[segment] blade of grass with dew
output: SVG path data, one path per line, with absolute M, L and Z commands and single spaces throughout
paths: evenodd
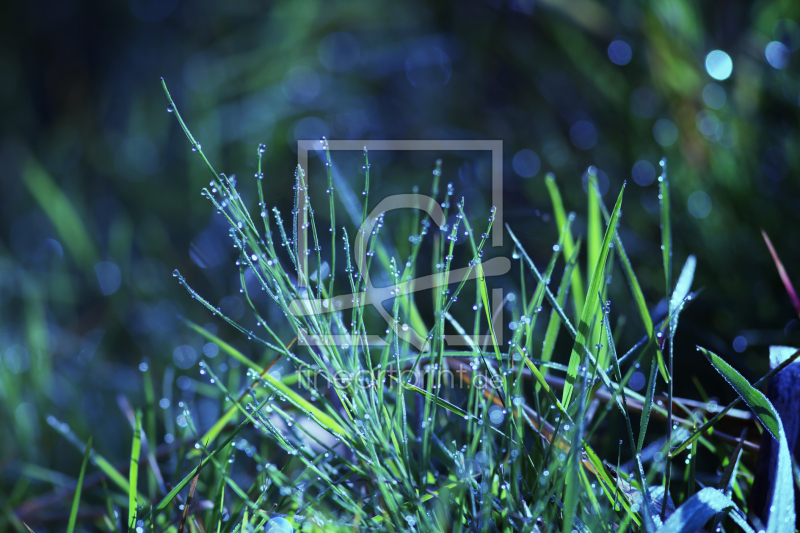
M 662 245 L 662 255 L 665 277 L 666 295 L 670 295 L 671 283 L 672 257 L 672 243 L 670 219 L 670 200 L 666 158 L 662 158 L 660 162 L 662 169 L 662 174 L 658 177 L 661 221 Z
M 636 275 L 633 269 L 624 247 L 618 231 L 615 231 L 614 240 L 617 254 L 618 254 L 629 286 L 637 307 L 641 319 L 644 325 L 648 340 L 654 340 L 656 335 L 654 326 L 641 288 Z M 659 369 L 665 382 L 670 382 L 670 376 L 665 365 L 661 349 L 659 343 L 652 343 L 655 345 L 656 353 Z M 595 191 L 606 222 L 610 220 L 610 214 L 601 198 L 599 196 L 599 192 Z
M 688 437 L 677 447 L 669 455 L 673 457 L 681 452 L 704 433 L 709 430 L 743 399 L 741 397 L 734 400 L 716 414 L 716 415 Z M 753 384 L 753 388 L 757 389 L 769 380 L 773 376 L 800 357 L 800 349 L 792 355 L 788 357 L 778 365 Z
M 582 351 L 587 348 L 586 344 L 588 340 L 590 325 L 589 321 L 594 320 L 597 314 L 598 303 L 594 296 L 600 292 L 601 285 L 604 281 L 605 264 L 609 251 L 609 246 L 616 229 L 616 224 L 619 216 L 625 185 L 623 185 L 609 221 L 602 244 L 600 254 L 594 268 L 590 285 L 585 302 L 569 362 L 569 367 L 562 395 L 562 404 L 568 407 L 571 399 L 577 374 L 582 358 Z
M 138 409 L 135 414 L 135 424 L 133 432 L 132 449 L 131 453 L 129 477 L 128 504 L 128 512 L 127 525 L 128 529 L 135 529 L 136 525 L 137 509 L 137 497 L 138 473 L 141 445 L 141 413 Z
M 695 494 L 696 478 L 697 451 L 698 441 L 692 442 L 692 444 L 686 471 L 686 497 L 690 498 Z M 696 430 L 697 424 L 695 423 L 692 429 Z
M 494 352 L 498 363 L 498 367 L 502 368 L 502 357 L 493 324 L 493 320 L 491 308 L 489 304 L 488 294 L 488 290 L 482 265 L 479 261 L 476 265 L 480 293 L 486 315 Z M 508 386 L 506 374 L 501 374 L 502 382 L 502 389 L 504 393 L 508 391 Z M 502 400 L 505 402 L 505 398 Z
M 86 469 L 89 460 L 92 443 L 92 437 L 90 437 L 87 442 L 86 448 L 76 486 L 75 492 L 67 526 L 66 533 L 73 533 L 75 527 L 80 501 L 83 482 Z
M 570 289 L 579 290 L 575 287 L 571 287 L 571 283 L 574 282 L 574 273 L 577 266 L 577 259 L 579 254 L 581 241 L 579 240 L 572 253 L 568 258 L 567 266 L 565 268 L 557 293 L 557 301 L 559 306 L 563 307 Z M 553 308 L 549 319 L 542 350 L 541 360 L 547 362 L 551 360 L 559 332 L 561 328 L 561 321 L 557 311 Z
M 702 348 L 698 347 L 712 365 L 734 389 L 751 409 L 764 427 L 778 443 L 778 456 L 775 477 L 775 486 L 771 488 L 772 500 L 770 506 L 767 528 L 767 533 L 792 533 L 795 528 L 794 484 L 792 472 L 792 459 L 789 451 L 787 439 L 781 419 L 771 403 L 763 393 L 749 384 L 744 377 L 726 362 L 714 353 Z
M 729 515 L 745 533 L 754 533 L 753 529 L 749 526 L 734 502 L 717 489 L 708 487 L 703 489 L 689 499 L 675 511 L 658 531 L 658 533 L 693 533 L 701 529 L 712 517 L 718 513 L 729 511 Z
M 266 372 L 263 377 L 271 386 L 278 390 L 299 408 L 310 413 L 331 430 L 347 439 L 347 433 L 338 422 L 302 397 L 281 380 L 276 379 Z M 263 373 L 263 368 L 234 348 L 203 328 L 189 321 L 185 321 L 189 326 L 208 340 L 218 344 L 220 348 L 228 354 L 259 373 Z M 209 438 L 209 442 L 217 436 L 227 422 L 220 421 L 203 436 L 203 443 Z
M 669 375 L 672 376 L 674 355 L 674 340 L 677 329 L 679 315 L 690 292 L 696 267 L 696 260 L 694 256 L 690 255 L 683 267 L 677 283 L 669 302 L 669 363 Z M 667 413 L 667 442 L 672 444 L 674 383 L 671 379 L 667 384 L 668 390 Z M 665 460 L 664 475 L 664 487 L 665 495 L 669 493 L 671 478 L 672 457 L 668 454 Z M 662 506 L 662 520 L 666 517 L 666 506 Z
M 587 391 L 587 376 L 584 372 L 580 393 L 581 395 L 575 420 L 575 427 L 571 439 L 572 445 L 570 449 L 566 465 L 567 474 L 565 482 L 565 490 L 563 498 L 564 506 L 563 533 L 570 533 L 573 529 L 574 520 L 579 518 L 576 514 L 579 498 L 578 494 L 579 472 L 581 468 L 580 457 L 582 447 L 577 445 L 583 441 L 585 425 L 585 417 L 586 403 L 585 398 Z
M 591 275 L 591 270 L 597 262 L 603 237 L 600 209 L 600 195 L 597 184 L 597 168 L 592 166 L 587 171 L 588 180 L 587 193 L 587 277 Z M 602 332 L 600 327 L 592 327 L 591 332 L 591 340 L 588 346 L 599 346 Z M 603 368 L 607 368 L 607 349 L 599 348 L 597 355 L 598 364 Z M 611 235 L 616 235 L 616 227 Z M 591 279 L 587 279 L 587 284 L 591 283 Z M 590 293 L 589 298 L 594 297 Z M 603 285 L 603 290 L 607 286 Z
M 559 231 L 561 231 L 565 226 L 567 219 L 561 195 L 555 180 L 555 174 L 548 173 L 545 180 L 553 207 L 554 213 Z M 583 283 L 579 267 L 573 271 L 571 278 L 571 284 L 573 288 L 572 295 L 573 305 L 575 309 L 575 313 L 574 317 L 577 322 L 581 315 L 584 299 Z M 571 257 L 576 249 L 571 233 L 566 233 L 564 241 L 564 252 L 566 257 Z M 569 217 L 574 218 L 574 214 L 570 213 Z

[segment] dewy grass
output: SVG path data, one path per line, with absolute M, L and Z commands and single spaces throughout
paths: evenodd
M 217 172 L 188 128 L 164 85 L 169 107 L 212 177 L 202 193 L 229 225 L 244 297 L 259 329 L 243 326 L 197 293 L 176 269 L 175 276 L 195 300 L 264 351 L 260 359 L 251 359 L 211 331 L 187 321 L 188 325 L 246 370 L 246 376 L 210 360 L 200 362 L 198 394 L 219 401 L 219 417 L 202 421 L 181 401 L 180 429 L 165 421 L 180 440 L 173 462 L 158 465 L 151 449 L 139 468 L 140 447 L 155 440 L 156 423 L 152 383 L 146 389 L 149 406 L 136 413 L 128 478 L 55 418 L 50 422 L 112 482 L 107 505 L 127 506 L 128 527 L 110 513 L 103 518 L 112 530 L 236 532 L 255 531 L 530 531 L 693 531 L 707 522 L 748 531 L 745 497 L 752 482 L 741 467 L 727 470 L 729 479 L 717 489 L 694 490 L 697 447 L 704 447 L 723 462 L 745 448 L 742 440 L 714 440 L 714 426 L 734 404 L 708 420 L 703 410 L 681 419 L 672 413 L 672 346 L 680 311 L 690 299 L 694 260 L 690 257 L 674 289 L 671 284 L 671 244 L 666 166 L 661 185 L 664 270 L 670 311 L 664 320 L 654 325 L 618 230 L 623 191 L 609 213 L 589 172 L 590 264 L 579 265 L 581 239 L 572 237 L 574 214 L 567 214 L 553 176 L 546 179 L 560 233 L 546 268 L 540 270 L 509 226 L 524 290 L 510 309 L 516 326 L 510 340 L 501 346 L 481 257 L 495 214 L 475 229 L 464 215 L 464 204 L 450 183 L 440 194 L 441 163 L 435 167 L 430 195 L 455 223 L 438 225 L 414 210 L 410 255 L 404 262 L 382 233 L 384 215 L 369 216 L 369 157 L 365 152 L 363 205 L 346 214 L 363 228 L 355 233 L 338 224 L 331 156 L 323 139 L 330 224 L 318 217 L 308 201 L 309 179 L 298 166 L 295 177 L 295 205 L 287 224 L 279 210 L 267 204 L 262 187 L 262 147 L 257 148 L 257 210 L 239 191 L 235 180 Z M 642 322 L 641 341 L 618 358 L 606 281 L 618 257 Z M 377 346 L 368 335 L 370 285 L 364 273 L 383 268 L 395 285 L 387 330 Z M 783 438 L 767 400 L 713 353 L 703 352 L 776 436 Z M 432 326 L 427 326 L 410 286 L 423 245 L 430 247 L 433 273 Z M 546 305 L 550 312 L 541 349 L 533 342 L 536 319 Z M 644 397 L 626 386 L 639 365 L 649 376 Z M 552 360 L 559 335 L 572 344 L 568 367 Z M 445 343 L 445 327 L 456 329 L 468 348 L 455 351 Z M 691 446 L 686 479 L 671 464 Z M 256 287 L 282 314 L 266 313 L 252 292 Z M 337 291 L 352 291 L 351 311 L 337 309 Z M 413 349 L 407 330 L 416 330 L 424 341 L 424 350 Z M 653 401 L 655 390 L 667 387 L 668 407 Z M 792 491 L 790 470 L 779 475 L 782 491 Z M 300 232 L 312 233 L 308 253 L 300 248 Z M 668 429 L 647 422 L 654 413 L 671 423 Z M 612 416 L 625 427 L 621 435 L 609 434 Z M 278 375 L 271 370 L 277 361 L 295 370 Z M 630 450 L 630 468 L 621 468 L 620 454 Z M 148 479 L 150 499 L 139 492 L 142 478 Z M 666 334 L 669 338 L 668 365 L 662 359 Z M 791 530 L 771 519 L 770 531 Z M 458 298 L 474 285 L 475 299 Z M 556 295 L 549 283 L 561 271 Z M 473 323 L 463 325 L 455 318 L 467 315 Z M 597 398 L 607 402 L 608 409 L 597 409 Z

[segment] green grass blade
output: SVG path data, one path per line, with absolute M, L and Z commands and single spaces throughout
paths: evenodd
M 660 190 L 659 195 L 661 219 L 662 247 L 662 255 L 665 277 L 666 290 L 665 294 L 669 296 L 671 287 L 672 249 L 672 243 L 670 219 L 670 204 L 669 187 L 667 173 L 667 162 L 665 157 L 660 162 L 662 169 L 662 175 L 658 178 Z
M 614 239 L 616 250 L 623 268 L 630 289 L 633 296 L 647 335 L 648 339 L 652 341 L 655 337 L 655 329 L 642 290 L 624 247 L 618 232 L 615 232 Z M 666 383 L 670 382 L 670 376 L 665 364 L 662 352 L 658 343 L 652 342 L 655 346 L 657 359 L 659 370 Z M 610 220 L 610 214 L 597 193 L 597 196 L 606 221 Z
M 153 521 L 157 515 L 169 506 L 174 499 L 192 480 L 197 473 L 194 469 L 188 474 L 178 483 L 174 487 L 159 503 L 152 508 L 151 512 L 150 521 Z M 249 420 L 245 420 L 216 448 L 201 461 L 199 469 L 203 467 L 216 455 L 221 451 L 223 451 L 250 422 Z
M 584 384 L 581 388 L 581 396 L 578 406 L 578 412 L 575 419 L 575 428 L 571 438 L 573 445 L 570 449 L 566 466 L 567 471 L 564 495 L 564 510 L 563 533 L 570 533 L 573 529 L 573 525 L 578 518 L 576 515 L 577 508 L 580 497 L 578 493 L 579 488 L 580 472 L 582 468 L 581 461 L 581 447 L 576 444 L 583 441 L 585 424 L 586 392 L 586 382 L 587 376 L 583 375 Z
M 128 515 L 127 524 L 129 530 L 135 529 L 137 510 L 137 497 L 138 475 L 139 462 L 141 449 L 141 412 L 137 410 L 135 414 L 135 425 L 133 433 L 132 450 L 131 454 L 129 478 L 128 503 Z
M 587 199 L 588 208 L 587 217 L 587 276 L 591 274 L 591 270 L 597 262 L 603 237 L 602 224 L 600 210 L 599 192 L 596 188 L 596 175 L 597 171 L 594 167 L 590 167 L 587 171 L 588 176 Z M 590 293 L 589 298 L 593 298 Z M 590 283 L 591 279 L 586 282 Z
M 562 404 L 568 406 L 571 399 L 578 370 L 581 362 L 583 350 L 587 348 L 591 323 L 596 318 L 599 303 L 597 297 L 604 282 L 605 263 L 608 255 L 612 237 L 616 231 L 616 226 L 620 211 L 625 186 L 623 185 L 609 221 L 602 244 L 600 254 L 594 268 L 591 281 L 578 327 L 575 341 L 570 358 L 568 371 L 562 395 Z
M 767 533 L 792 533 L 795 529 L 794 484 L 792 470 L 792 459 L 789 451 L 787 438 L 780 417 L 771 403 L 763 393 L 749 384 L 745 378 L 717 355 L 705 349 L 698 348 L 752 410 L 764 427 L 778 443 L 778 457 L 775 475 L 775 486 L 771 488 L 772 500 L 770 506 L 767 528 Z
M 84 225 L 78 212 L 69 199 L 61 190 L 51 176 L 37 160 L 31 157 L 26 162 L 22 170 L 22 180 L 50 220 L 77 264 L 85 268 L 90 268 L 97 263 L 99 255 Z
M 741 397 L 734 400 L 721 410 L 710 420 L 693 433 L 669 454 L 674 457 L 699 438 L 707 431 L 711 428 L 742 400 Z M 753 384 L 753 388 L 757 389 L 766 382 L 774 375 L 781 371 L 800 357 L 800 349 L 787 358 L 756 382 Z
M 267 373 L 262 376 L 271 388 L 279 391 L 281 395 L 286 396 L 290 402 L 300 409 L 316 418 L 322 427 L 349 441 L 349 434 L 342 425 L 303 397 L 285 383 Z M 189 326 L 207 339 L 218 344 L 223 351 L 257 372 L 262 374 L 263 368 L 248 358 L 240 352 L 203 328 L 189 321 L 186 321 Z M 206 445 L 205 439 L 213 440 L 219 433 L 227 421 L 219 421 L 212 429 L 214 433 L 209 432 L 203 437 Z
M 86 448 L 83 459 L 81 468 L 78 479 L 68 522 L 66 533 L 73 533 L 75 526 L 79 507 L 83 481 L 87 465 L 89 460 L 92 443 L 92 438 L 90 437 L 87 442 Z
M 482 263 L 478 262 L 476 266 L 477 268 L 477 274 L 480 293 L 487 319 L 493 347 L 499 368 L 502 368 L 502 357 L 493 324 L 492 309 L 489 303 L 488 294 L 488 290 L 485 279 Z M 502 373 L 503 391 L 504 396 L 508 391 L 508 385 L 506 376 Z
M 640 425 L 640 430 L 636 448 L 637 453 L 641 453 L 643 446 L 652 409 L 657 378 L 656 365 L 651 364 L 651 369 L 648 379 L 648 383 L 646 391 L 645 400 L 643 406 Z
M 574 280 L 574 274 L 577 263 L 577 258 L 580 248 L 580 240 L 575 247 L 571 256 L 568 256 L 568 262 L 566 267 L 558 289 L 557 298 L 558 305 L 563 308 L 569 289 L 578 290 L 570 285 Z M 553 309 L 550 316 L 543 345 L 541 360 L 547 362 L 551 360 L 559 332 L 561 328 L 561 322 L 560 317 L 557 311 Z
M 566 227 L 567 217 L 560 192 L 556 183 L 554 174 L 548 172 L 545 182 L 549 192 L 558 228 L 560 232 Z M 582 311 L 584 299 L 584 294 L 583 283 L 579 267 L 573 271 L 571 278 L 573 304 L 575 309 L 575 320 L 578 321 Z M 563 238 L 565 257 L 571 257 L 575 251 L 576 247 L 570 231 Z
M 738 372 L 720 357 L 701 347 L 697 348 L 734 389 L 755 414 L 774 438 L 778 439 L 781 431 L 781 422 L 769 400 L 760 391 L 755 388 Z
M 588 254 L 587 267 L 587 277 L 590 272 L 589 268 L 595 265 L 600 254 L 600 248 L 603 236 L 600 209 L 600 195 L 597 185 L 597 168 L 592 166 L 587 171 L 588 180 L 587 195 L 588 212 L 587 217 L 587 250 Z M 608 358 L 607 346 L 603 346 L 597 353 L 598 364 L 603 368 L 607 368 Z M 589 346 L 599 346 L 602 332 L 600 327 L 594 327 L 591 331 L 592 336 Z M 603 317 L 597 316 L 597 322 L 601 321 Z M 617 235 L 616 227 L 611 235 Z M 603 285 L 603 296 L 607 287 Z
M 129 489 L 129 482 L 106 458 L 95 451 L 91 449 L 90 456 L 91 462 L 96 466 L 127 495 Z M 61 422 L 51 415 L 47 419 L 48 423 L 58 432 L 77 448 L 80 450 L 85 450 L 86 446 L 70 428 L 67 424 Z M 140 499 L 145 498 L 141 494 Z

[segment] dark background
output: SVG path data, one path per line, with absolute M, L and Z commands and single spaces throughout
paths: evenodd
M 74 473 L 79 456 L 45 421 L 51 413 L 83 438 L 95 434 L 95 448 L 116 462 L 127 458 L 129 430 L 114 398 L 124 393 L 134 405 L 142 403 L 140 363 L 147 362 L 159 397 L 175 396 L 164 417 L 174 419 L 177 398 L 193 398 L 198 367 L 175 369 L 175 348 L 189 345 L 199 356 L 204 345 L 177 316 L 218 327 L 220 336 L 257 359 L 261 354 L 234 330 L 211 318 L 170 275 L 177 267 L 200 293 L 235 317 L 243 312 L 225 228 L 200 190 L 211 178 L 167 108 L 159 78 L 164 76 L 180 111 L 218 171 L 238 175 L 242 190 L 253 200 L 257 145 L 266 144 L 264 185 L 269 206 L 277 205 L 288 220 L 292 202 L 297 139 L 500 139 L 504 142 L 504 217 L 542 268 L 558 236 L 544 183 L 546 172 L 555 172 L 568 209 L 577 212 L 576 231 L 585 233 L 586 196 L 581 178 L 590 164 L 600 169 L 606 204 L 612 204 L 626 179 L 622 237 L 652 310 L 664 299 L 656 178 L 659 158 L 667 157 L 672 189 L 675 278 L 689 253 L 698 256 L 695 286 L 705 290 L 682 315 L 676 357 L 677 393 L 696 399 L 695 374 L 711 395 L 731 400 L 732 392 L 693 348 L 697 343 L 716 351 L 752 380 L 767 372 L 769 344 L 798 344 L 800 325 L 759 232 L 767 230 L 794 282 L 800 283 L 798 108 L 800 27 L 800 5 L 795 2 L 576 1 L 352 2 L 161 1 L 65 2 L 9 2 L 0 20 L 0 396 L 2 492 L 9 493 L 26 463 Z M 372 156 L 373 199 L 393 192 L 428 191 L 434 154 Z M 446 157 L 442 180 L 467 196 L 471 217 L 484 224 L 490 205 L 487 160 L 478 153 Z M 615 314 L 629 317 L 620 347 L 624 350 L 644 333 L 619 268 L 611 290 Z M 335 169 L 356 192 L 362 189 L 361 153 L 334 154 Z M 733 75 L 719 82 L 705 68 L 706 54 L 719 48 L 733 59 Z M 312 186 L 324 180 L 324 166 L 311 159 Z M 385 230 L 405 242 L 406 229 L 398 225 Z M 556 354 L 563 361 L 569 346 L 562 335 Z M 517 274 L 503 283 L 511 291 L 519 283 Z M 633 53 L 625 65 L 625 46 Z

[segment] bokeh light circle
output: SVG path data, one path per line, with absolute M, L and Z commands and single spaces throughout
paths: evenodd
M 773 41 L 768 43 L 765 49 L 765 56 L 769 64 L 776 69 L 785 69 L 789 61 L 790 51 L 783 43 L 777 41 Z
M 725 52 L 721 50 L 714 50 L 707 55 L 705 61 L 705 66 L 708 73 L 712 78 L 719 80 L 726 80 L 731 76 L 733 68 L 733 63 L 731 57 Z
M 531 150 L 527 149 L 523 149 L 515 154 L 512 163 L 514 170 L 520 177 L 527 178 L 533 177 L 539 172 L 541 165 L 539 156 Z
M 609 46 L 607 51 L 609 59 L 616 65 L 626 65 L 632 60 L 632 50 L 629 44 L 621 40 L 614 40 Z
M 656 141 L 661 145 L 666 147 L 671 146 L 677 141 L 678 131 L 674 123 L 668 119 L 660 119 L 655 124 L 653 128 L 653 134 Z
M 726 101 L 726 92 L 720 85 L 713 83 L 709 83 L 704 87 L 702 95 L 705 104 L 712 109 L 719 109 L 723 107 Z
M 632 177 L 637 184 L 644 187 L 651 184 L 655 181 L 656 173 L 655 167 L 647 160 L 639 160 L 633 165 L 632 172 Z
M 595 146 L 597 139 L 597 131 L 594 125 L 590 122 L 586 120 L 582 120 L 575 123 L 571 128 L 569 134 L 573 145 L 582 150 L 588 150 Z
M 704 191 L 696 191 L 690 195 L 687 202 L 687 206 L 690 214 L 696 218 L 701 219 L 706 218 L 710 213 L 712 209 L 712 203 L 710 198 Z

